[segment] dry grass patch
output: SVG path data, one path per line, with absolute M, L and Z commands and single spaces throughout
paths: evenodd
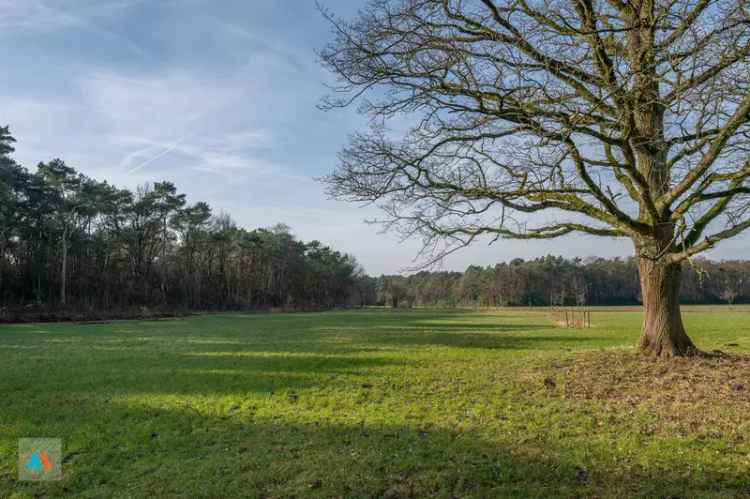
M 750 412 L 750 357 L 724 354 L 702 357 L 661 360 L 642 356 L 630 349 L 609 349 L 600 351 L 581 353 L 567 359 L 550 362 L 541 367 L 538 372 L 551 396 L 562 398 L 576 408 L 600 404 L 607 413 L 611 423 L 624 426 L 641 425 L 641 433 L 728 440 L 736 443 L 745 442 L 750 436 L 750 424 L 747 417 Z

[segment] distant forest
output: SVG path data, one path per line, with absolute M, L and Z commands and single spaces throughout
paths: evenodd
M 442 307 L 577 304 L 602 305 L 630 305 L 640 303 L 637 262 L 633 259 L 566 259 L 550 256 L 530 261 L 516 260 L 486 268 L 471 266 L 464 272 L 421 272 L 408 276 L 368 277 L 355 258 L 317 242 L 298 241 L 284 225 L 252 230 L 240 229 L 227 214 L 215 214 L 205 202 L 190 204 L 171 182 L 159 182 L 130 191 L 91 179 L 59 160 L 39 164 L 33 173 L 11 159 L 14 141 L 7 127 L 0 129 L 0 320 L 35 318 L 87 318 L 168 313 L 172 311 L 209 310 L 312 310 L 373 305 L 403 307 L 436 306 Z M 697 260 L 685 268 L 681 299 L 686 303 L 750 302 L 750 262 Z
M 465 272 L 422 272 L 409 276 L 384 276 L 378 280 L 378 303 L 393 306 L 518 306 L 575 305 L 638 305 L 641 301 L 637 259 L 633 258 L 623 259 L 590 258 L 569 260 L 561 257 L 548 256 L 532 260 L 519 259 L 485 268 L 471 265 Z M 681 302 L 693 304 L 750 303 L 750 261 L 732 261 L 716 262 L 705 259 L 697 259 L 684 267 L 681 291 Z
M 33 173 L 11 159 L 14 141 L 7 127 L 0 130 L 0 318 L 11 319 L 26 311 L 26 317 L 43 317 L 43 311 L 60 310 L 76 311 L 71 317 L 94 317 L 112 312 L 116 317 L 129 310 L 141 315 L 142 311 L 257 309 L 282 308 L 317 309 L 361 303 L 356 284 L 366 276 L 354 258 L 315 241 L 299 242 L 283 224 L 266 229 L 248 230 L 237 227 L 227 214 L 214 215 L 210 206 L 202 201 L 192 204 L 169 181 L 143 186 L 134 192 L 91 179 L 59 160 L 39 164 Z

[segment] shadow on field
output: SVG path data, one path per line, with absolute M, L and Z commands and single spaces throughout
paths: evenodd
M 145 330 L 126 334 L 120 331 L 105 334 L 65 333 L 38 336 L 33 349 L 20 349 L 31 345 L 8 342 L 0 346 L 7 353 L 14 349 L 24 360 L 49 365 L 46 369 L 52 379 L 66 379 L 65 390 L 93 392 L 104 387 L 113 394 L 134 393 L 160 393 L 209 395 L 247 393 L 269 393 L 325 386 L 337 377 L 377 373 L 382 369 L 407 366 L 416 360 L 404 351 L 404 347 L 441 347 L 484 350 L 547 350 L 564 348 L 574 340 L 579 345 L 596 345 L 601 339 L 565 333 L 551 334 L 555 328 L 541 324 L 519 325 L 490 325 L 469 323 L 437 326 L 408 324 L 397 328 L 374 326 L 368 328 L 332 327 L 273 332 L 262 330 L 251 336 L 239 332 L 231 334 L 225 333 L 164 335 Z M 6 380 L 6 389 L 13 391 L 33 390 L 33 380 L 26 375 Z M 471 332 L 481 328 L 487 332 Z
M 590 333 L 578 334 L 547 324 L 536 323 L 528 324 L 484 324 L 478 323 L 438 324 L 418 322 L 409 324 L 389 326 L 375 325 L 368 328 L 350 327 L 345 328 L 335 327 L 318 328 L 314 331 L 321 339 L 329 335 L 335 337 L 350 337 L 352 345 L 359 345 L 358 349 L 365 345 L 375 348 L 379 346 L 403 347 L 408 346 L 426 346 L 449 347 L 494 350 L 501 349 L 516 350 L 520 349 L 535 350 L 566 349 L 572 344 L 578 347 L 604 346 L 609 343 L 606 337 Z M 346 342 L 329 346 L 337 352 L 348 349 Z
M 185 346 L 173 341 L 163 345 L 156 341 L 139 351 L 125 344 L 112 351 L 107 350 L 110 356 L 90 368 L 97 374 L 97 383 L 119 393 L 154 393 L 228 395 L 252 392 L 266 393 L 326 386 L 336 380 L 365 375 L 371 376 L 391 367 L 404 368 L 417 361 L 403 349 L 413 347 L 417 349 L 428 347 L 445 347 L 453 349 L 504 350 L 555 350 L 573 340 L 582 344 L 597 342 L 597 338 L 579 338 L 569 335 L 535 335 L 513 334 L 424 332 L 406 333 L 402 332 L 384 333 L 372 332 L 343 340 L 337 335 L 333 338 L 323 332 L 303 342 L 286 341 L 264 344 L 242 344 L 223 342 L 197 344 L 189 340 Z M 82 370 L 81 376 L 74 376 L 67 388 L 74 390 L 79 386 L 92 388 L 84 366 L 72 367 L 73 372 Z M 95 344 L 88 347 L 96 353 L 103 346 Z
M 273 393 L 279 391 L 300 390 L 323 385 L 341 376 L 370 372 L 374 369 L 395 365 L 404 365 L 406 361 L 386 358 L 371 358 L 341 355 L 335 356 L 283 351 L 263 352 L 248 350 L 236 350 L 231 352 L 214 351 L 188 352 L 180 354 L 162 354 L 155 357 L 138 357 L 120 364 L 116 362 L 99 370 L 100 376 L 98 382 L 113 389 L 113 393 L 157 393 L 209 395 L 227 395 L 249 393 Z M 71 389 L 77 389 L 75 380 Z
M 495 324 L 473 323 L 469 322 L 452 324 L 425 322 L 418 322 L 415 324 L 405 324 L 403 325 L 395 324 L 391 326 L 371 326 L 370 331 L 376 331 L 391 330 L 421 332 L 449 332 L 472 331 L 495 332 L 499 333 L 504 332 L 511 332 L 534 331 L 549 329 L 553 329 L 554 325 L 546 324 Z
M 547 350 L 567 348 L 572 342 L 581 346 L 597 346 L 602 338 L 561 331 L 542 321 L 524 324 L 484 323 L 479 320 L 460 321 L 465 315 L 459 312 L 442 313 L 418 311 L 392 314 L 351 313 L 311 315 L 241 316 L 252 320 L 238 320 L 236 315 L 192 318 L 188 321 L 165 321 L 157 323 L 125 322 L 98 328 L 38 325 L 23 326 L 5 335 L 0 347 L 0 355 L 13 353 L 21 361 L 45 366 L 46 380 L 65 380 L 61 390 L 92 392 L 103 388 L 114 394 L 162 393 L 208 395 L 228 395 L 240 393 L 266 393 L 326 386 L 338 377 L 376 374 L 392 367 L 404 367 L 416 361 L 412 347 L 442 347 L 471 350 Z M 4 383 L 9 391 L 34 390 L 34 377 L 19 371 L 17 376 L 7 377 Z M 470 355 L 456 350 L 454 355 Z
M 370 334 L 361 339 L 362 343 L 398 346 L 431 346 L 494 350 L 542 350 L 557 349 L 567 342 L 574 341 L 579 345 L 595 344 L 601 341 L 595 338 L 578 337 L 569 335 L 539 335 L 475 333 L 458 333 L 426 332 L 410 334 L 398 332 L 389 334 Z
M 738 471 L 710 467 L 690 472 L 690 456 L 669 456 L 668 462 L 646 467 L 635 465 L 621 466 L 616 451 L 592 440 L 577 442 L 577 455 L 607 455 L 609 459 L 575 461 L 570 450 L 535 441 L 513 445 L 490 441 L 473 432 L 400 426 L 374 427 L 365 423 L 344 425 L 324 421 L 302 424 L 281 417 L 267 418 L 257 417 L 251 408 L 241 408 L 231 414 L 212 416 L 185 409 L 91 401 L 76 408 L 80 424 L 65 440 L 64 478 L 61 482 L 35 483 L 16 481 L 14 473 L 0 474 L 0 495 L 25 494 L 41 497 L 345 497 L 396 499 L 434 497 L 712 497 L 739 497 L 748 492 Z

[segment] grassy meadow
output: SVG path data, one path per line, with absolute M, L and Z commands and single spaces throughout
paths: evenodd
M 592 329 L 557 329 L 546 311 L 516 309 L 485 311 L 373 310 L 311 314 L 224 314 L 145 322 L 117 322 L 102 324 L 29 324 L 0 326 L 0 497 L 192 497 L 324 498 L 525 497 L 750 497 L 750 362 L 741 356 L 750 352 L 750 307 L 686 307 L 684 316 L 690 333 L 701 349 L 726 351 L 730 356 L 669 362 L 642 359 L 632 351 L 639 331 L 640 312 L 634 309 L 595 310 Z M 63 480 L 45 483 L 17 481 L 17 440 L 22 437 L 59 437 L 63 439 Z

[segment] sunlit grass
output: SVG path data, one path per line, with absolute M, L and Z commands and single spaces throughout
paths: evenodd
M 644 364 L 627 350 L 637 339 L 640 315 L 637 311 L 608 310 L 594 313 L 592 330 L 555 329 L 544 310 L 512 309 L 495 311 L 366 311 L 290 315 L 230 314 L 164 321 L 1 326 L 0 340 L 0 497 L 458 497 L 735 497 L 750 493 L 750 443 L 740 416 L 750 412 L 750 381 L 741 389 L 725 380 L 746 367 L 742 360 L 711 377 L 712 364 Z M 701 348 L 738 354 L 750 352 L 750 307 L 691 307 L 684 314 L 690 332 Z M 17 438 L 34 436 L 61 437 L 64 441 L 64 481 L 46 484 L 18 483 L 16 466 Z M 681 397 L 682 390 L 720 391 L 722 396 Z M 651 379 L 664 395 L 651 397 Z

